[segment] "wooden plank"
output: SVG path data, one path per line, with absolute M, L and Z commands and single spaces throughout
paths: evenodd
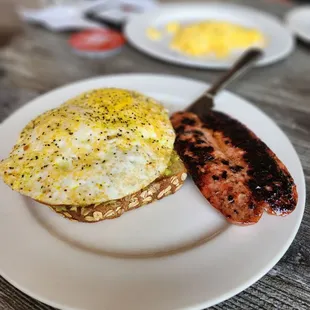
M 125 47 L 120 53 L 107 59 L 85 59 L 73 54 L 66 43 L 68 35 L 50 33 L 40 28 L 27 26 L 24 30 L 23 34 L 16 38 L 10 46 L 0 51 L 0 122 L 20 106 L 38 95 L 61 85 L 97 75 L 130 72 L 145 72 L 174 74 L 210 82 L 217 78 L 220 73 L 213 71 L 201 70 L 179 67 L 156 60 L 142 54 L 129 46 Z M 306 176 L 307 185 L 310 186 L 310 87 L 310 50 L 299 46 L 290 57 L 280 63 L 264 68 L 256 69 L 245 78 L 231 85 L 230 89 L 249 100 L 272 117 L 288 136 L 291 140 L 301 159 Z M 211 308 L 220 310 L 234 309 L 238 310 L 259 309 L 292 309 L 305 310 L 310 308 L 310 210 L 307 206 L 300 229 L 292 245 L 282 259 L 270 272 L 254 285 L 238 295 L 222 303 Z M 0 310 L 51 310 L 52 308 L 34 300 L 22 293 L 0 277 Z M 243 3 L 262 9 L 281 17 L 290 8 L 289 4 L 267 1 L 252 1 L 240 0 L 235 2 Z M 308 193 L 307 202 L 310 197 Z

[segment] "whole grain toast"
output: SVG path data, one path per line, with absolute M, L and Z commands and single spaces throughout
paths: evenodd
M 92 223 L 108 219 L 112 219 L 121 216 L 124 212 L 135 209 L 174 193 L 182 186 L 187 176 L 186 168 L 174 150 L 168 166 L 163 174 L 149 185 L 139 191 L 120 199 L 108 201 L 100 204 L 81 207 L 81 206 L 49 206 L 51 209 L 64 217 L 74 221 Z

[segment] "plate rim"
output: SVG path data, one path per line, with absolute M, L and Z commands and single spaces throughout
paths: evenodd
M 202 69 L 221 70 L 229 68 L 232 64 L 219 63 L 215 62 L 214 64 L 199 62 L 192 62 L 190 57 L 187 60 L 175 58 L 164 53 L 157 52 L 143 44 L 138 43 L 133 34 L 131 29 L 142 20 L 146 16 L 152 18 L 158 14 L 160 14 L 167 9 L 175 9 L 179 8 L 183 9 L 188 7 L 191 8 L 199 6 L 203 6 L 207 8 L 216 6 L 223 7 L 224 3 L 218 2 L 198 2 L 196 1 L 191 3 L 163 4 L 158 8 L 152 12 L 146 13 L 132 17 L 126 24 L 124 30 L 124 34 L 129 44 L 142 53 L 155 59 L 168 63 L 180 66 Z M 285 50 L 284 49 L 276 55 L 271 56 L 268 58 L 263 58 L 254 66 L 259 67 L 264 67 L 283 60 L 293 52 L 295 47 L 295 43 L 292 32 L 285 25 L 281 19 L 266 12 L 249 6 L 230 3 L 225 3 L 225 9 L 238 9 L 251 12 L 253 14 L 259 15 L 280 27 L 285 31 L 289 42 Z
M 310 12 L 310 5 L 300 5 L 302 6 L 298 6 L 290 10 L 289 11 L 285 16 L 285 22 L 288 27 L 296 36 L 305 41 L 308 43 L 310 43 L 310 35 L 306 35 L 304 31 L 300 31 L 300 28 L 295 26 L 297 25 L 294 23 L 292 23 L 292 18 L 297 14 L 301 14 L 299 13 L 305 9 L 306 9 Z
M 206 307 L 210 307 L 226 300 L 236 295 L 251 286 L 265 275 L 274 267 L 283 256 L 289 248 L 294 240 L 299 229 L 303 218 L 305 208 L 306 196 L 306 187 L 304 171 L 299 156 L 287 135 L 284 132 L 276 123 L 272 118 L 267 115 L 264 111 L 258 108 L 248 100 L 231 91 L 225 90 L 223 91 L 239 99 L 241 99 L 256 109 L 272 122 L 284 136 L 294 152 L 298 161 L 297 163 L 301 174 L 302 183 L 299 189 L 300 208 L 302 208 L 299 216 L 294 225 L 294 228 L 291 233 L 290 236 L 282 246 L 280 251 L 265 266 L 260 272 L 255 272 L 248 281 L 244 281 L 243 284 L 220 295 L 220 297 L 210 299 L 207 301 L 190 306 L 182 309 L 201 309 Z M 177 79 L 196 83 L 200 83 L 208 85 L 208 83 L 198 79 L 179 76 L 180 75 L 162 74 L 134 73 L 121 73 L 94 77 L 86 79 L 75 81 L 56 88 L 34 98 L 16 110 L 0 124 L 0 131 L 7 122 L 9 122 L 25 109 L 33 104 L 37 100 L 41 100 L 59 91 L 62 91 L 68 87 L 75 85 L 82 84 L 86 82 L 91 82 L 96 80 L 114 78 L 126 78 L 130 77 L 143 78 Z M 58 303 L 48 299 L 42 298 L 21 285 L 18 284 L 5 273 L 0 266 L 0 274 L 5 280 L 24 293 L 33 298 L 48 305 L 61 309 L 76 310 L 81 308 L 73 308 L 69 306 Z

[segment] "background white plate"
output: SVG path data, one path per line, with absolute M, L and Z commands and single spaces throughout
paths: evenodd
M 310 5 L 299 7 L 298 7 L 290 11 L 289 12 L 286 17 L 286 22 L 288 26 L 291 30 L 294 33 L 302 39 L 307 42 L 310 43 Z
M 216 99 L 216 109 L 224 111 L 242 121 L 258 134 L 278 155 L 288 167 L 296 182 L 299 195 L 299 202 L 296 210 L 286 218 L 264 215 L 258 224 L 248 227 L 229 225 L 221 215 L 216 212 L 198 192 L 191 180 L 187 180 L 185 185 L 179 192 L 160 201 L 127 213 L 117 219 L 93 224 L 73 223 L 61 217 L 45 206 L 41 205 L 14 192 L 1 182 L 0 187 L 1 204 L 0 209 L 0 272 L 7 280 L 26 293 L 44 302 L 62 309 L 84 309 L 88 310 L 117 309 L 140 310 L 202 309 L 233 296 L 259 279 L 280 259 L 291 243 L 301 222 L 305 200 L 305 186 L 302 168 L 296 153 L 288 139 L 271 119 L 246 101 L 224 90 Z M 7 119 L 0 127 L 0 158 L 6 157 L 23 126 L 32 118 L 46 110 L 55 107 L 67 99 L 89 89 L 112 86 L 133 89 L 156 98 L 173 111 L 182 109 L 207 88 L 207 84 L 198 81 L 170 76 L 152 75 L 115 75 L 96 78 L 79 82 L 59 88 L 32 101 Z
M 128 22 L 125 28 L 125 34 L 129 42 L 138 49 L 147 54 L 165 61 L 177 64 L 195 67 L 219 69 L 230 67 L 233 62 L 240 54 L 236 54 L 226 59 L 195 58 L 187 56 L 172 50 L 169 47 L 169 38 L 157 41 L 150 40 L 146 34 L 147 27 L 163 28 L 168 22 L 177 21 L 184 23 L 209 19 L 227 21 L 233 22 L 244 26 L 253 27 L 260 30 L 267 39 L 268 43 L 264 50 L 265 56 L 256 64 L 260 66 L 271 64 L 288 56 L 295 46 L 290 31 L 283 26 L 276 18 L 266 13 L 246 7 L 225 3 L 193 3 L 191 4 L 179 4 L 163 5 L 160 9 L 134 17 Z

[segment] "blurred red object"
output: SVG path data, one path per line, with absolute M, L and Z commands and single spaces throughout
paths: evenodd
M 95 56 L 99 54 L 104 55 L 110 54 L 110 53 L 119 49 L 125 44 L 125 40 L 124 36 L 120 33 L 116 31 L 109 29 L 101 29 L 97 28 L 99 29 L 94 29 L 82 31 L 78 33 L 72 35 L 69 40 L 69 44 L 74 50 L 80 54 L 90 55 Z

